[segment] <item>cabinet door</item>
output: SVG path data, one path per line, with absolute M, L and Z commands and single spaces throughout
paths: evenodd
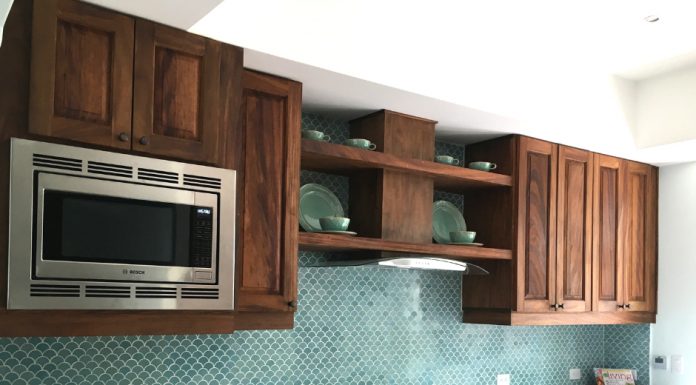
M 624 288 L 625 292 L 624 305 L 626 310 L 656 312 L 656 243 L 657 229 L 656 225 L 657 195 L 656 191 L 657 181 L 657 172 L 652 166 L 625 160 L 625 192 L 623 201 L 626 221 L 623 241 L 624 277 Z
M 517 235 L 517 297 L 518 311 L 533 312 L 544 312 L 552 310 L 552 305 L 556 305 L 556 243 L 555 234 L 556 215 L 557 145 L 550 143 L 521 136 L 519 143 L 519 161 L 517 201 L 518 214 Z
M 594 311 L 607 312 L 615 311 L 623 304 L 624 298 L 623 281 L 624 273 L 622 256 L 624 244 L 621 240 L 624 218 L 621 201 L 624 194 L 623 167 L 620 159 L 599 154 L 595 154 L 594 175 L 593 222 L 593 307 Z
M 135 72 L 133 118 L 133 150 L 192 161 L 216 164 L 220 163 L 221 128 L 219 124 L 220 97 L 220 55 L 221 43 L 145 20 L 137 20 L 135 38 Z
M 29 128 L 30 133 L 68 139 L 92 144 L 130 149 L 132 94 L 133 47 L 133 18 L 73 0 L 43 0 L 35 2 L 33 20 Z
M 591 152 L 563 146 L 559 146 L 558 163 L 558 175 L 557 228 L 556 234 L 557 242 L 557 266 L 556 303 L 562 306 L 562 311 L 576 312 L 591 311 L 591 267 L 592 247 L 591 243 L 592 215 L 593 158 Z
M 237 277 L 238 285 L 237 309 L 260 311 L 291 311 L 295 310 L 297 273 L 298 231 L 297 212 L 299 183 L 301 85 L 295 82 L 245 70 L 242 79 L 243 88 L 241 117 L 245 141 L 242 235 L 241 253 L 237 257 Z

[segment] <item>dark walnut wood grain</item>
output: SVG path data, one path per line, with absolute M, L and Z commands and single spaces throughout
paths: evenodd
M 623 172 L 622 163 L 620 159 L 599 154 L 594 154 L 594 175 L 593 228 L 593 310 L 603 312 L 613 312 L 618 310 L 617 305 L 623 305 L 623 242 L 618 242 L 624 227 L 624 217 L 620 209 L 620 202 L 623 198 L 624 193 Z
M 435 189 L 460 193 L 466 191 L 477 188 L 508 187 L 512 186 L 512 178 L 508 175 L 486 172 L 427 161 L 405 158 L 391 154 L 387 154 L 376 151 L 369 151 L 348 146 L 302 139 L 302 168 L 310 170 L 328 172 L 344 175 L 351 175 L 366 170 L 380 169 L 405 172 L 416 175 L 428 176 L 433 179 Z
M 624 285 L 626 310 L 656 312 L 656 263 L 657 257 L 656 250 L 657 226 L 656 222 L 657 202 L 657 170 L 649 165 L 624 160 L 625 170 L 625 197 L 623 202 L 626 206 L 624 213 L 626 217 L 626 230 L 623 237 L 624 267 Z
M 133 50 L 134 23 L 132 18 L 80 2 L 69 0 L 47 0 L 34 2 L 33 24 L 29 132 L 40 135 L 50 136 L 87 143 L 126 149 L 130 148 L 130 142 L 117 139 L 122 132 L 130 136 L 131 125 Z
M 524 326 L 527 325 L 542 326 L 567 325 L 601 325 L 655 323 L 656 319 L 655 313 L 647 312 L 613 312 L 609 313 L 591 312 L 576 312 L 572 313 L 556 312 L 550 313 L 546 312 L 532 313 L 501 311 L 482 309 L 466 309 L 463 314 L 464 323 L 508 325 Z
M 292 313 L 261 313 L 255 312 L 243 313 L 227 311 L 143 311 L 139 310 L 123 311 L 53 310 L 49 311 L 31 310 L 0 310 L 0 337 L 89 336 L 154 335 L 183 334 L 229 334 L 236 330 L 279 329 L 292 329 L 294 322 Z
M 404 170 L 381 169 L 368 184 L 353 178 L 351 182 L 361 184 L 360 193 L 351 199 L 351 216 L 358 219 L 357 227 L 370 229 L 382 239 L 396 241 L 428 243 L 432 240 L 432 220 L 433 182 L 431 178 Z M 393 160 L 424 159 L 432 159 L 435 122 L 385 110 L 349 122 L 352 137 L 370 139 L 377 144 L 383 155 L 391 155 Z M 362 150 L 342 152 L 359 158 L 353 164 L 363 159 L 369 160 L 374 152 Z M 374 215 L 373 207 L 377 208 L 378 215 Z
M 237 277 L 238 281 L 237 308 L 242 311 L 294 311 L 296 298 L 297 262 L 297 205 L 299 185 L 301 84 L 292 81 L 245 70 L 242 79 L 243 90 L 241 116 L 241 126 L 244 133 L 245 147 L 243 194 L 244 200 L 243 209 L 241 251 L 237 256 Z
M 133 149 L 139 151 L 157 155 L 213 164 L 222 164 L 219 142 L 223 136 L 219 119 L 221 106 L 220 102 L 221 66 L 221 43 L 144 20 L 137 20 L 135 27 L 135 58 L 133 124 Z M 236 53 L 241 56 L 241 49 Z
M 464 213 L 468 228 L 477 232 L 477 240 L 492 248 L 514 249 L 514 227 L 514 206 L 517 202 L 514 198 L 513 189 L 498 188 L 496 189 L 470 189 L 464 191 L 465 208 Z M 516 305 L 516 262 L 514 258 L 511 262 L 485 262 L 482 266 L 492 274 L 485 276 L 470 276 L 462 280 L 462 305 L 464 309 L 473 308 L 502 309 L 514 309 Z M 492 174 L 500 173 L 513 176 L 512 179 L 516 180 L 517 150 L 518 137 L 510 136 L 486 141 L 467 146 L 465 151 L 466 163 L 474 161 L 494 161 L 499 167 Z
M 590 311 L 592 307 L 591 295 L 592 291 L 592 248 L 591 241 L 592 237 L 593 157 L 591 152 L 559 145 L 558 159 L 557 222 L 556 236 L 557 270 L 556 295 L 557 303 L 563 305 L 562 311 L 569 312 L 579 312 Z
M 435 139 L 434 128 L 438 122 L 389 110 L 382 110 L 350 121 L 350 138 L 361 138 L 368 139 L 377 145 L 376 151 L 408 159 L 418 159 L 432 161 L 434 157 L 434 143 Z
M 518 308 L 528 312 L 537 312 L 550 311 L 552 305 L 556 304 L 555 292 L 556 276 L 556 247 L 555 234 L 557 166 L 557 145 L 525 137 L 521 137 L 519 146 L 518 201 L 518 242 L 517 246 L 518 280 Z
M 508 261 L 513 257 L 510 250 L 481 247 L 458 245 L 428 244 L 394 241 L 372 238 L 316 233 L 299 232 L 299 239 L 300 249 L 306 250 L 329 251 L 381 251 L 446 256 L 450 258 L 466 260 L 499 260 Z

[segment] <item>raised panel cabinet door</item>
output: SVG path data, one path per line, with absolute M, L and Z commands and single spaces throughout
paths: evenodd
M 592 213 L 593 157 L 591 152 L 563 146 L 559 146 L 558 162 L 557 223 L 556 240 L 557 266 L 556 301 L 560 306 L 558 310 L 569 312 L 582 312 L 591 310 L 592 244 Z
M 624 187 L 623 177 L 624 169 L 620 159 L 595 153 L 594 157 L 593 220 L 592 228 L 593 234 L 592 243 L 593 265 L 593 310 L 603 312 L 614 312 L 623 304 L 624 297 L 623 284 L 623 251 L 624 243 L 620 241 L 622 236 L 624 225 L 624 217 L 622 209 L 622 204 Z
M 144 20 L 137 20 L 135 28 L 135 70 L 133 116 L 133 150 L 190 161 L 217 164 L 221 163 L 221 143 L 223 136 L 219 120 L 221 105 L 220 85 L 221 63 L 221 43 L 199 36 Z
M 624 289 L 625 293 L 624 310 L 656 312 L 656 248 L 657 226 L 656 222 L 657 206 L 657 172 L 655 168 L 649 165 L 629 161 L 625 161 L 625 185 L 624 198 L 626 223 L 623 241 L 624 277 Z
M 242 127 L 245 138 L 244 153 L 243 213 L 240 252 L 237 256 L 237 309 L 243 311 L 294 311 L 296 298 L 298 235 L 297 211 L 299 194 L 300 128 L 301 110 L 301 83 L 245 70 L 242 79 L 243 88 L 241 118 Z
M 550 143 L 521 136 L 519 143 L 519 165 L 517 187 L 518 200 L 517 249 L 517 295 L 518 311 L 531 312 L 541 312 L 554 311 L 556 302 L 556 193 L 557 171 L 557 145 Z
M 93 144 L 126 149 L 130 148 L 132 92 L 133 46 L 134 23 L 132 18 L 87 4 L 71 0 L 43 0 L 34 2 L 33 20 L 29 126 L 30 133 L 67 139 Z

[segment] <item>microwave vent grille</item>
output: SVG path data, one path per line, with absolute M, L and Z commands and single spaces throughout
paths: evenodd
M 217 178 L 198 176 L 199 175 L 184 174 L 184 185 L 194 186 L 199 187 L 204 187 L 216 189 L 221 189 L 221 179 Z
M 78 159 L 69 158 L 35 153 L 33 155 L 33 164 L 34 166 L 57 169 L 82 172 L 82 161 Z
M 30 284 L 30 296 L 35 297 L 80 297 L 80 285 L 60 285 L 38 284 Z
M 179 173 L 158 170 L 142 168 L 138 168 L 138 179 L 144 180 L 161 182 L 168 183 L 179 184 Z
M 181 297 L 191 299 L 219 299 L 219 289 L 209 288 L 181 288 Z
M 116 298 L 131 298 L 131 292 L 130 287 L 124 286 L 113 286 L 103 285 L 97 286 L 87 285 L 85 288 L 85 296 L 88 297 Z
M 130 166 L 106 163 L 92 161 L 88 161 L 88 172 L 96 174 L 116 176 L 121 177 L 132 178 L 133 172 L 133 168 Z
M 174 287 L 154 287 L 140 286 L 136 288 L 136 298 L 177 298 L 177 289 Z

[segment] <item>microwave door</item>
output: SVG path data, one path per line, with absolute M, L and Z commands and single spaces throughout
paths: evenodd
M 214 245 L 217 239 L 217 195 L 213 194 L 180 189 L 45 173 L 38 173 L 36 203 L 35 275 L 39 278 L 64 278 L 115 281 L 119 280 L 157 282 L 194 282 L 196 278 L 189 259 L 189 235 L 194 229 L 189 227 L 198 211 L 209 214 L 212 238 L 210 243 Z M 210 265 L 195 269 L 198 275 L 207 270 L 211 273 L 205 276 L 213 277 L 216 270 L 216 257 L 214 249 L 210 259 Z

